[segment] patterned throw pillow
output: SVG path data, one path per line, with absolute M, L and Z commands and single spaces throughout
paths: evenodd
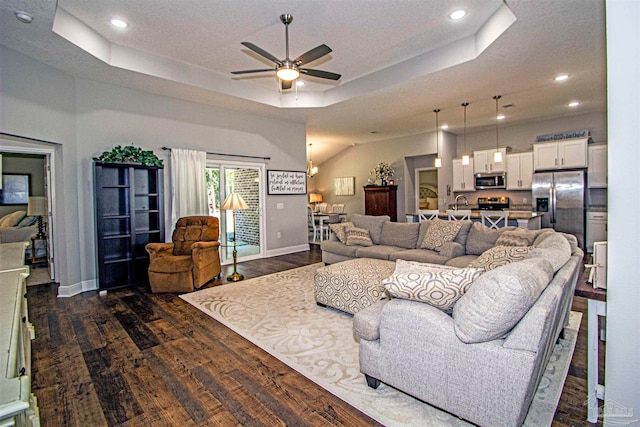
M 346 230 L 346 244 L 349 246 L 372 246 L 373 243 L 368 230 L 360 228 L 352 227 L 348 227 Z
M 341 243 L 346 244 L 346 231 L 345 231 L 347 227 L 352 227 L 355 225 L 351 222 L 340 222 L 342 223 L 329 224 L 330 229 L 336 236 Z
M 429 249 L 439 251 L 439 249 L 444 243 L 453 241 L 462 226 L 463 225 L 455 221 L 432 220 L 423 240 L 420 247 L 422 249 Z
M 468 265 L 469 268 L 480 268 L 489 271 L 501 266 L 514 262 L 526 259 L 534 247 L 530 246 L 525 247 L 521 246 L 496 246 L 486 251 L 475 260 Z
M 479 276 L 485 272 L 481 269 L 472 268 L 456 269 L 447 270 L 437 269 L 431 272 L 407 273 L 395 274 L 384 280 L 383 285 L 392 297 L 424 302 L 442 310 L 449 310 Z
M 496 246 L 532 246 L 533 243 L 538 233 L 522 228 L 518 228 L 515 230 L 504 231 L 496 241 Z

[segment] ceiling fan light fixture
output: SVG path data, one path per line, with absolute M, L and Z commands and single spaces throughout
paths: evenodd
M 276 73 L 279 78 L 284 81 L 291 81 L 295 80 L 299 77 L 300 73 L 295 65 L 288 65 L 286 64 L 281 67 L 279 67 Z

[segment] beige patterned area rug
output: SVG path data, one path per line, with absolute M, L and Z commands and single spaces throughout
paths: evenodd
M 359 372 L 358 345 L 352 333 L 352 316 L 333 309 L 317 307 L 314 299 L 313 282 L 314 271 L 323 265 L 319 263 L 240 282 L 207 289 L 180 296 L 186 301 L 247 339 L 351 405 L 387 426 L 468 426 L 471 425 L 450 414 L 437 409 L 383 384 L 376 390 L 368 387 L 363 374 Z M 564 340 L 557 344 L 528 414 L 525 425 L 538 427 L 551 425 L 573 352 L 582 313 L 572 312 Z

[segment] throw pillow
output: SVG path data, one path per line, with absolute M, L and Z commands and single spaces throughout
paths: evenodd
M 515 230 L 509 230 L 502 233 L 496 241 L 495 246 L 532 246 L 533 243 L 538 233 L 522 228 L 518 228 Z
M 16 211 L 8 214 L 4 216 L 0 219 L 0 228 L 15 227 L 26 214 L 26 211 L 20 210 L 21 211 Z
M 430 272 L 419 272 L 395 274 L 382 282 L 385 288 L 392 297 L 424 302 L 442 310 L 448 310 L 456 303 L 474 281 L 484 272 L 480 269 L 467 268 L 465 269 L 436 269 Z
M 462 225 L 454 221 L 432 220 L 430 225 L 425 234 L 424 240 L 422 242 L 420 248 L 423 249 L 429 249 L 438 251 L 439 249 L 444 243 L 453 241 Z
M 38 216 L 25 216 L 25 217 L 21 219 L 19 223 L 15 226 L 19 228 L 30 226 L 36 223 L 38 219 Z
M 382 229 L 384 223 L 390 221 L 390 216 L 386 215 L 376 216 L 368 215 L 354 214 L 350 217 L 355 227 L 367 229 L 374 244 L 380 244 L 380 240 Z
M 360 228 L 354 227 L 347 227 L 346 230 L 346 245 L 351 246 L 372 246 L 373 243 L 368 230 Z
M 332 232 L 333 232 L 341 243 L 346 244 L 346 233 L 345 229 L 348 227 L 352 227 L 355 225 L 351 222 L 343 222 L 341 223 L 330 224 L 329 227 Z
M 492 270 L 498 267 L 514 262 L 523 260 L 527 258 L 533 249 L 533 247 L 511 246 L 496 246 L 486 251 L 475 260 L 470 263 L 467 267 L 474 268 L 481 268 L 487 271 Z
M 520 262 L 507 265 L 482 274 L 454 306 L 453 314 L 455 333 L 460 340 L 466 343 L 476 343 L 489 341 L 502 337 L 512 329 L 536 302 L 553 277 L 553 268 L 547 260 L 540 258 L 524 260 Z

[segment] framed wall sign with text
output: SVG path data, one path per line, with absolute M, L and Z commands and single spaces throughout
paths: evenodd
M 306 186 L 306 172 L 273 170 L 267 170 L 267 194 L 272 195 L 305 195 L 307 191 Z

